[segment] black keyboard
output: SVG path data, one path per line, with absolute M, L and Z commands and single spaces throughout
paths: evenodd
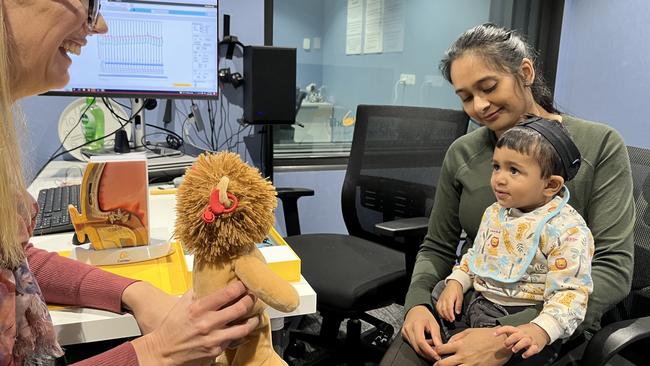
M 40 235 L 74 231 L 68 211 L 68 205 L 72 204 L 79 209 L 80 185 L 65 186 L 45 189 L 40 190 L 37 201 L 40 209 L 37 217 L 34 231 L 34 235 Z

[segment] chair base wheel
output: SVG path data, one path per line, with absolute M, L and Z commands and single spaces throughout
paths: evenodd
M 306 354 L 306 346 L 304 342 L 296 341 L 287 346 L 284 352 L 285 357 L 288 356 L 294 358 L 303 358 Z

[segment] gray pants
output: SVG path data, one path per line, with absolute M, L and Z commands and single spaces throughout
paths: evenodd
M 440 326 L 443 342 L 447 342 L 451 336 L 468 328 L 493 327 L 498 325 L 498 318 L 528 309 L 528 306 L 503 306 L 493 303 L 475 291 L 471 290 L 465 294 L 460 318 L 453 323 L 442 320 L 434 311 L 434 315 Z M 422 366 L 428 365 L 432 363 L 420 357 L 399 334 L 391 345 L 381 361 L 380 366 Z M 510 366 L 521 365 L 549 365 L 555 360 L 561 347 L 561 341 L 559 340 L 547 346 L 539 353 L 527 359 L 521 358 L 521 352 L 513 356 L 506 365 Z M 433 288 L 432 297 L 434 307 L 446 284 L 442 280 Z

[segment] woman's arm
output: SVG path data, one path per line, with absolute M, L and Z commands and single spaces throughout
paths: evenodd
M 243 319 L 253 308 L 255 301 L 242 284 L 238 281 L 215 293 L 193 301 L 191 291 L 184 295 L 176 304 L 173 309 L 158 328 L 152 332 L 101 354 L 75 364 L 75 366 L 99 366 L 120 365 L 131 366 L 204 364 L 206 360 L 213 359 L 227 348 L 231 343 L 242 339 L 259 326 L 259 317 Z
M 439 326 L 433 315 L 433 306 L 431 298 L 431 292 L 435 284 L 449 274 L 456 258 L 456 247 L 447 243 L 457 243 L 460 232 L 460 224 L 458 220 L 458 211 L 460 190 L 455 184 L 455 173 L 457 169 L 451 166 L 450 157 L 453 148 L 453 144 L 445 156 L 440 178 L 438 182 L 433 209 L 429 221 L 428 233 L 418 253 L 412 278 L 405 302 L 405 320 L 401 332 L 402 336 L 420 356 L 432 361 L 441 359 L 432 347 L 442 345 Z M 427 340 L 427 333 L 431 340 Z
M 417 305 L 424 305 L 432 309 L 431 292 L 436 283 L 445 278 L 451 271 L 456 259 L 456 249 L 461 230 L 458 213 L 461 189 L 454 179 L 458 169 L 452 159 L 455 143 L 450 148 L 445 157 L 436 189 L 434 204 L 430 215 L 427 234 L 418 252 L 410 286 L 405 301 L 405 313 Z
M 592 264 L 593 292 L 590 298 L 585 318 L 578 331 L 586 329 L 593 330 L 598 329 L 601 316 L 626 296 L 630 292 L 634 264 L 633 255 L 634 251 L 633 232 L 635 217 L 635 209 L 630 165 L 628 153 L 622 137 L 611 128 L 605 135 L 594 163 L 593 188 L 583 216 L 592 232 L 594 238 L 595 252 Z
M 106 272 L 98 268 L 37 248 L 30 244 L 25 248 L 30 268 L 38 282 L 47 303 L 91 307 L 116 312 L 122 312 L 122 295 L 125 289 L 136 281 Z
M 146 334 L 158 327 L 171 309 L 178 301 L 178 297 L 172 296 L 146 282 L 125 278 L 59 255 L 35 248 L 31 244 L 26 248 L 30 268 L 36 277 L 47 303 L 91 307 L 118 313 L 127 310 L 133 314 L 143 334 Z

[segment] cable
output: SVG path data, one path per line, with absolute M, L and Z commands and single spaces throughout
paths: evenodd
M 75 124 L 67 133 L 59 146 L 55 151 L 53 154 L 57 153 L 61 148 L 63 148 L 65 142 L 70 135 L 78 126 L 81 122 L 85 114 L 96 100 L 96 99 L 94 96 L 90 104 L 86 104 L 86 106 L 81 113 L 79 118 Z
M 115 111 L 110 103 L 107 103 L 107 98 L 102 98 L 102 99 L 109 110 L 113 116 L 117 119 L 123 129 L 127 125 L 125 124 L 133 122 L 134 117 L 137 115 L 145 108 L 146 104 L 144 102 L 143 104 L 134 114 L 132 110 L 131 109 L 132 114 L 130 115 L 128 119 L 126 119 L 121 116 L 115 112 Z M 124 121 L 123 125 L 120 121 Z
M 214 122 L 212 116 L 211 102 L 209 99 L 207 102 L 208 118 L 208 119 L 210 126 L 210 132 L 211 130 L 210 137 L 210 142 L 212 147 L 216 146 L 215 145 L 214 126 Z
M 119 102 L 114 98 L 110 98 L 111 101 L 119 105 L 124 108 L 129 109 L 127 110 L 131 110 L 131 106 L 128 106 L 124 104 Z
M 404 82 L 401 80 L 399 80 L 395 83 L 394 88 L 394 95 L 393 100 L 391 104 L 395 105 L 397 101 L 398 97 L 398 87 L 400 84 L 404 85 Z
M 183 136 L 188 140 L 189 140 L 191 144 L 195 146 L 200 147 L 200 144 L 199 144 L 194 140 L 189 132 L 185 130 L 185 125 L 189 119 L 189 117 L 187 117 L 183 122 L 181 127 L 183 132 Z M 207 150 L 211 151 L 215 151 L 210 148 L 206 143 Z M 199 141 L 203 144 L 205 144 L 205 142 L 201 141 Z
M 79 145 L 75 147 L 59 153 L 55 155 L 52 159 L 52 160 L 69 152 L 77 150 L 90 144 L 97 141 L 108 138 L 109 137 L 114 135 L 119 130 L 116 130 L 112 132 L 103 136 L 104 137 L 97 138 L 90 141 L 88 141 L 83 144 Z
M 179 135 L 175 132 L 168 129 L 147 123 L 146 126 L 158 129 L 165 132 L 165 141 L 169 148 L 180 151 L 179 149 L 184 145 L 184 141 L 183 137 Z M 163 134 L 164 133 L 159 132 L 157 133 L 146 134 L 142 137 L 151 136 Z M 143 140 L 141 137 L 141 143 Z M 147 148 L 144 144 L 142 145 Z
M 91 105 L 95 102 L 96 98 L 94 96 L 92 103 L 86 105 L 85 109 L 82 111 L 78 120 L 75 124 L 67 133 L 64 137 L 60 144 L 57 148 L 50 156 L 46 162 L 39 168 L 35 176 L 36 177 L 42 172 L 44 168 L 59 155 L 55 156 L 59 151 L 59 150 L 63 148 L 65 142 L 73 131 L 76 129 L 81 122 L 85 113 L 87 112 Z
M 232 147 L 229 145 L 232 140 L 234 137 L 239 135 L 239 133 L 250 126 L 246 125 L 243 125 L 237 132 L 232 134 L 224 143 L 219 146 L 219 150 L 220 149 L 226 144 L 230 152 L 231 150 L 232 152 Z
M 153 149 L 150 146 L 156 147 L 160 148 L 173 150 L 179 152 L 183 155 L 184 153 L 179 148 L 175 148 L 170 146 L 163 146 L 163 145 L 147 143 L 146 141 L 146 137 L 154 136 L 159 135 L 164 135 L 168 138 L 170 135 L 163 132 L 156 132 L 152 133 L 143 135 L 140 142 L 144 148 L 156 154 L 161 157 L 171 156 L 175 156 L 178 154 L 161 154 L 161 151 Z
M 48 163 L 53 160 L 60 156 L 61 156 L 67 152 L 75 151 L 92 143 L 113 136 L 120 129 L 118 129 L 106 134 L 102 137 L 89 141 L 75 147 L 59 153 L 52 156 Z M 115 112 L 111 104 L 106 102 L 106 98 L 101 98 L 107 108 L 116 119 L 123 129 L 126 125 L 126 123 L 130 123 L 134 116 L 138 114 L 144 107 L 144 105 L 127 120 L 125 119 Z M 121 121 L 125 121 L 125 124 L 122 124 Z
M 151 125 L 153 124 L 146 123 L 145 125 L 149 127 L 155 128 L 168 133 L 170 135 L 172 135 L 179 139 L 181 141 L 183 141 L 183 137 L 182 137 L 175 132 L 166 128 L 161 127 L 156 125 Z M 158 134 L 160 134 L 159 132 Z

